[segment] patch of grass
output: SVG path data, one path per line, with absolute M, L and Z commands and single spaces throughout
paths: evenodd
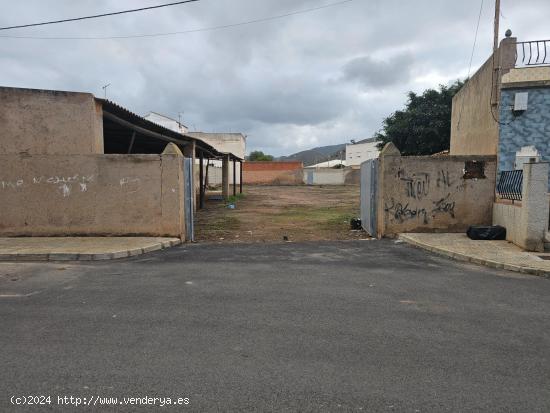
M 239 219 L 235 217 L 228 214 L 220 214 L 207 220 L 203 221 L 199 231 L 204 232 L 224 232 L 229 231 L 236 230 L 240 228 L 240 223 Z
M 227 204 L 231 204 L 243 199 L 246 198 L 246 194 L 242 193 L 238 193 L 240 194 L 229 196 L 227 200 Z
M 328 229 L 335 229 L 339 227 L 344 227 L 349 224 L 350 219 L 358 215 L 348 208 L 332 207 L 322 207 L 318 208 L 293 206 L 286 209 L 273 217 L 278 222 L 293 222 L 305 225 L 311 224 L 319 228 Z

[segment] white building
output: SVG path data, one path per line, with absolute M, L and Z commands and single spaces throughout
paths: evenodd
M 218 152 L 225 153 L 230 153 L 244 160 L 246 152 L 246 136 L 241 133 L 217 133 L 195 132 L 189 132 L 188 128 L 180 122 L 161 114 L 154 112 L 150 112 L 143 117 L 152 122 L 187 136 L 199 139 L 215 148 Z M 210 185 L 220 185 L 222 182 L 222 160 L 210 160 L 208 167 L 208 181 Z M 240 184 L 240 163 L 235 161 L 236 183 Z M 230 162 L 229 184 L 233 184 L 233 162 Z M 198 164 L 199 160 L 194 161 Z
M 231 153 L 242 159 L 244 159 L 246 152 L 246 136 L 241 133 L 218 133 L 196 132 L 188 132 L 186 135 L 199 139 L 207 143 L 213 147 L 218 151 L 224 153 Z
M 332 160 L 330 160 L 319 163 L 314 165 L 306 166 L 305 169 L 312 168 L 334 168 L 340 166 L 345 167 L 347 162 L 342 160 L 336 159 Z
M 246 152 L 246 136 L 241 133 L 218 133 L 196 132 L 189 132 L 185 135 L 199 139 L 215 148 L 218 151 L 224 153 L 231 153 L 244 160 Z M 211 185 L 217 185 L 221 184 L 222 170 L 222 161 L 214 160 L 209 161 L 208 176 L 208 183 Z M 240 163 L 236 162 L 235 168 L 236 174 L 236 184 L 240 184 Z M 233 184 L 233 162 L 230 162 L 229 184 Z
M 144 118 L 154 123 L 162 126 L 166 128 L 182 134 L 187 134 L 188 128 L 184 125 L 178 121 L 170 118 L 164 115 L 153 112 L 149 112 Z
M 360 166 L 364 162 L 370 159 L 378 158 L 380 152 L 377 146 L 379 142 L 373 139 L 368 139 L 360 142 L 359 143 L 346 145 L 346 166 L 356 167 Z

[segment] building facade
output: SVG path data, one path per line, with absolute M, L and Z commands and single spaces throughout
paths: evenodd
M 369 139 L 355 144 L 350 144 L 346 145 L 346 165 L 352 167 L 358 168 L 362 163 L 368 160 L 378 158 L 380 151 L 377 146 L 379 142 L 373 139 Z

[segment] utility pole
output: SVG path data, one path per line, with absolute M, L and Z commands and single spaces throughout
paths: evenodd
M 500 14 L 500 6 L 501 2 L 500 0 L 496 0 L 495 3 L 495 9 L 494 30 L 494 45 L 493 52 L 495 53 L 497 50 L 499 46 L 499 36 Z

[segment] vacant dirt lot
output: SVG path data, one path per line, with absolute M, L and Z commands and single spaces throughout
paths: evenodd
M 350 218 L 359 216 L 359 186 L 310 187 L 306 186 L 249 186 L 244 188 L 244 195 L 235 201 L 236 209 L 229 209 L 224 201 L 208 201 L 206 209 L 197 213 L 196 234 L 195 238 L 199 242 L 264 242 L 283 241 L 285 236 L 292 241 L 340 240 L 368 238 L 363 231 L 350 231 Z

